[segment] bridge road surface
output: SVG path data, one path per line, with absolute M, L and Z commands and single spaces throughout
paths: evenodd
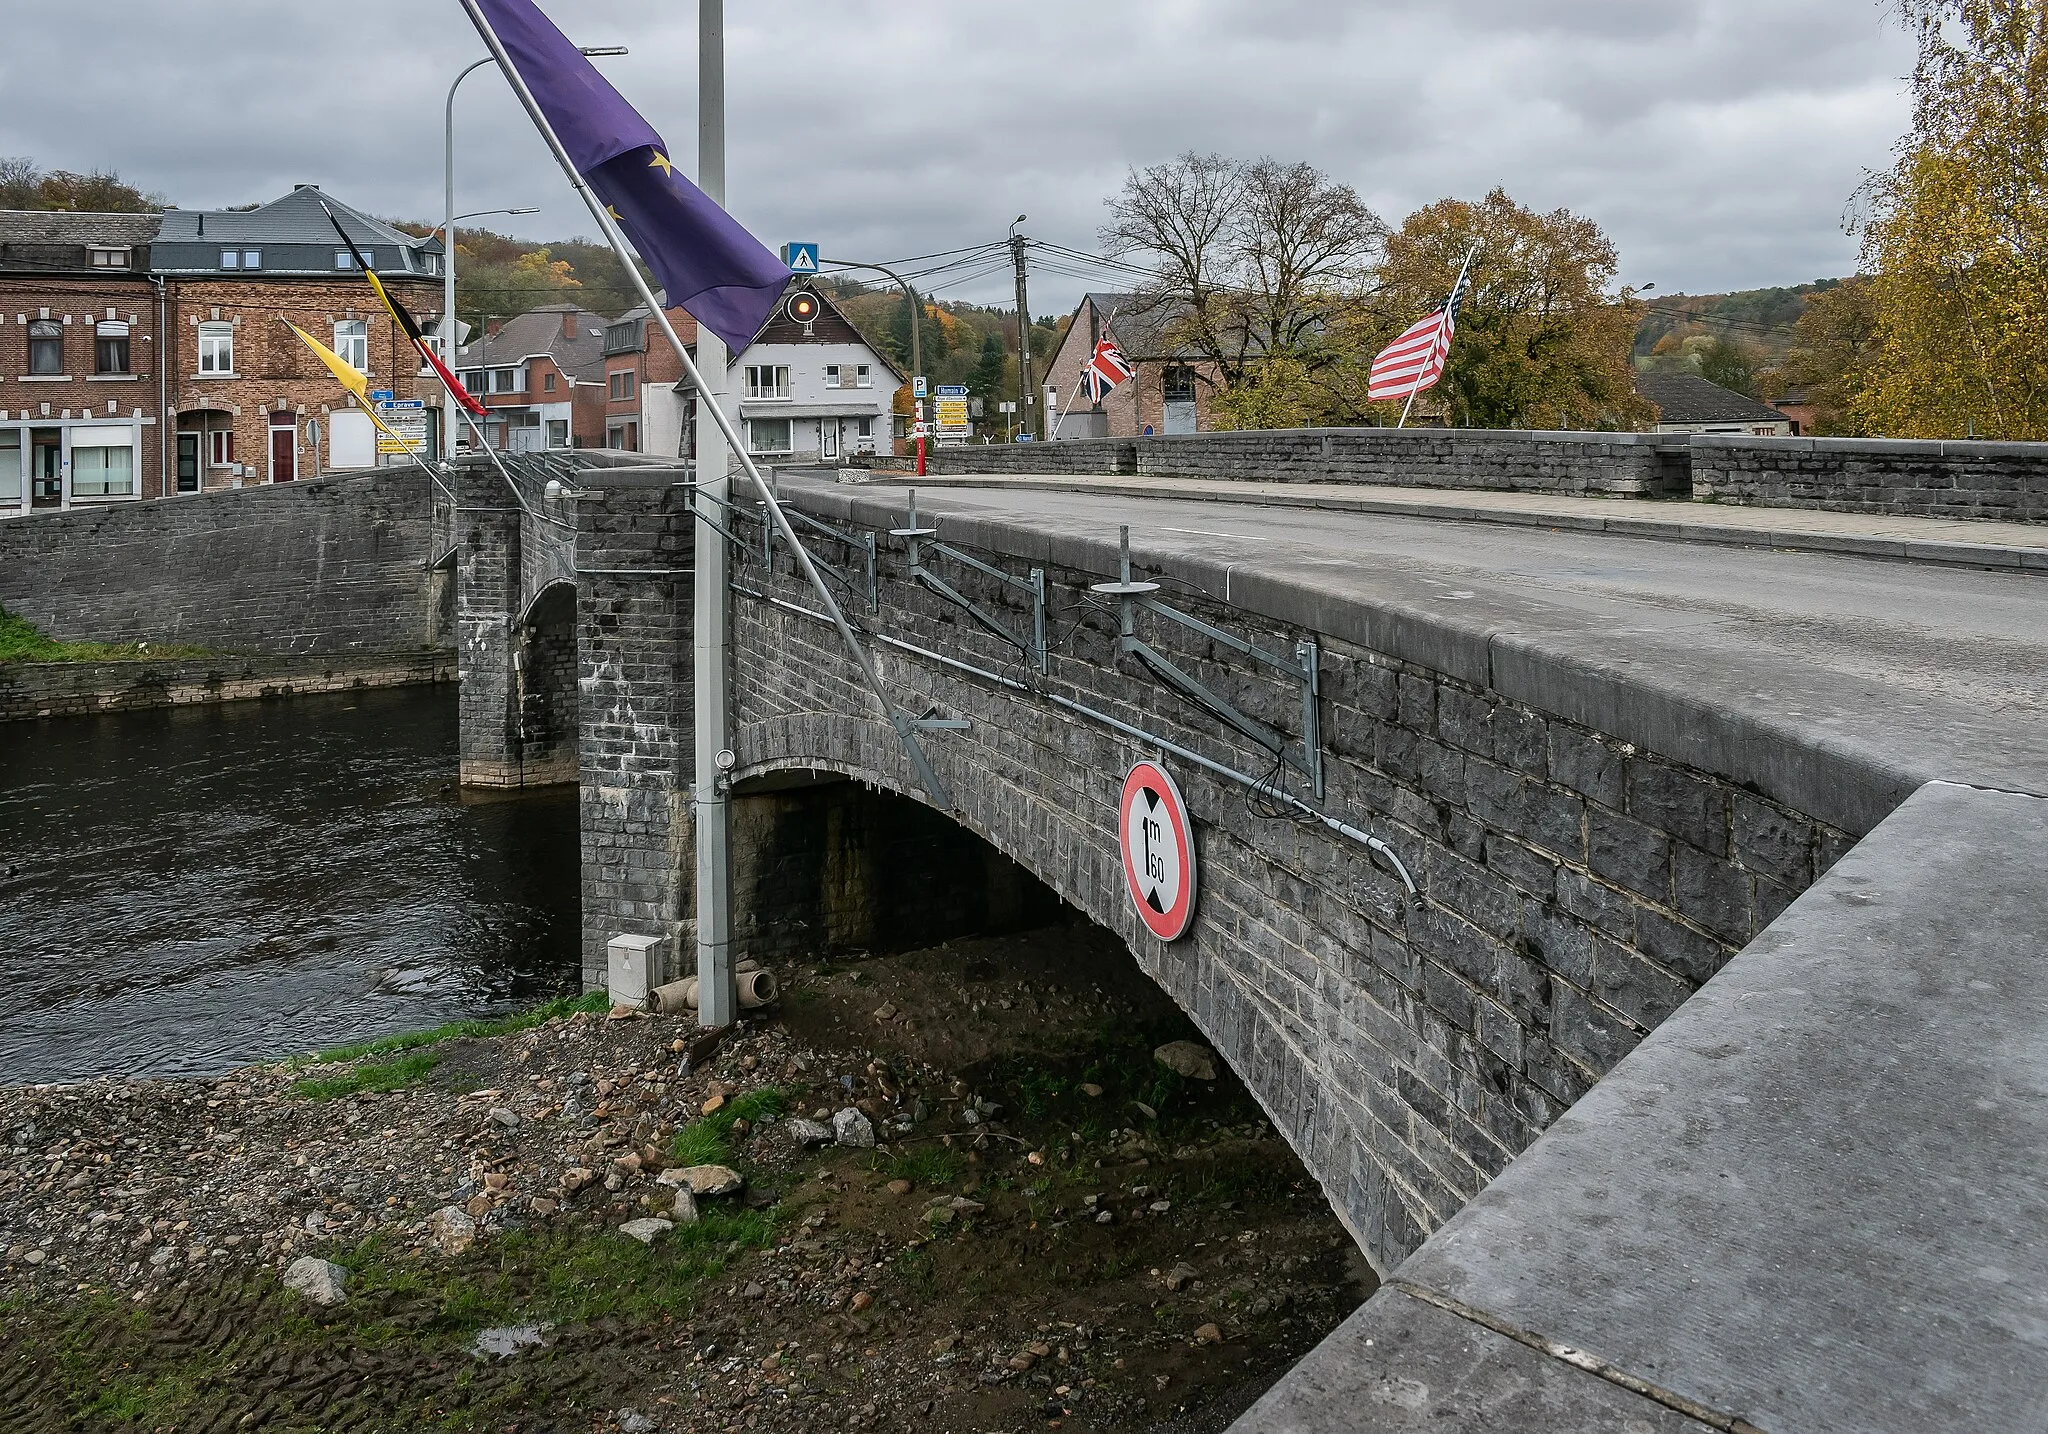
M 1455 520 L 1077 493 L 948 489 L 943 478 L 840 485 L 828 475 L 786 471 L 781 479 L 792 496 L 817 491 L 896 505 L 915 486 L 921 516 L 938 519 L 943 541 L 948 517 L 985 519 L 1026 529 L 1116 542 L 1117 525 L 1127 523 L 1139 561 L 1172 574 L 1176 557 L 1226 569 L 1224 602 L 1238 582 L 1270 577 L 1313 586 L 1337 602 L 1372 606 L 1467 630 L 1499 647 L 1525 644 L 1630 682 L 1680 692 L 1715 709 L 1836 743 L 1897 771 L 1901 788 L 1877 809 L 1829 816 L 1865 831 L 1922 782 L 1938 777 L 2048 796 L 2048 574 L 1970 569 L 1907 561 L 1588 534 Z
M 971 547 L 970 518 L 1114 545 L 1116 524 L 1131 523 L 1134 553 L 1156 571 L 1184 563 L 1303 614 L 1302 586 L 1351 602 L 1331 619 L 1423 662 L 1432 641 L 1472 673 L 1474 647 L 1525 696 L 1553 675 L 1559 716 L 1590 690 L 1598 727 L 1649 729 L 1658 752 L 1732 775 L 1747 762 L 1791 805 L 1868 835 L 1399 1267 L 1367 1302 L 1233 1426 L 1232 1434 L 1707 1434 L 1909 1434 L 2048 1431 L 2048 840 L 2048 576 L 1426 519 L 1063 493 L 951 491 L 920 486 L 919 515 Z M 830 513 L 901 502 L 901 487 L 838 485 L 812 477 L 783 490 Z

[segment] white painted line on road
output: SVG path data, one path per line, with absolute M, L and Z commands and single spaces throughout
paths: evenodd
M 1173 527 L 1164 527 L 1161 531 L 1193 535 L 1212 536 L 1253 541 L 1270 541 L 1270 538 L 1254 535 L 1207 530 L 1192 529 Z

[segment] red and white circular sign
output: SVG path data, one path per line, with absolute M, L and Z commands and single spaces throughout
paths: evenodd
M 1191 822 L 1183 799 L 1171 776 L 1155 762 L 1141 761 L 1132 767 L 1124 785 L 1120 805 L 1121 850 L 1128 889 L 1136 911 L 1154 936 L 1169 942 L 1180 938 L 1191 924 L 1196 894 L 1196 865 Z

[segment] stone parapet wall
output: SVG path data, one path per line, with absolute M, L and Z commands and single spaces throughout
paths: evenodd
M 1108 473 L 1206 479 L 1351 483 L 1571 494 L 1649 495 L 1684 489 L 1683 440 L 1649 434 L 1369 428 L 1222 432 L 1133 440 L 1107 439 L 938 449 L 931 465 L 937 472 Z
M 1116 656 L 1114 620 L 1082 597 L 1115 566 L 1114 549 L 1018 536 L 977 544 L 982 558 L 1015 573 L 1045 563 L 1058 642 L 1042 695 L 963 673 L 876 639 L 876 659 L 906 708 L 968 718 L 970 732 L 928 734 L 925 745 L 958 804 L 953 817 L 1121 937 L 1244 1077 L 1383 1271 L 1415 1249 L 1848 848 L 1855 834 L 1723 773 L 1705 771 L 1495 688 L 1481 670 L 1452 672 L 1360 639 L 1364 616 L 1329 610 L 1314 624 L 1202 598 L 1197 574 L 1176 574 L 1174 603 L 1279 654 L 1304 637 L 1319 643 L 1328 810 L 1385 838 L 1422 888 L 1417 902 L 1364 848 L 1315 824 L 1280 818 L 1244 786 L 1168 755 L 1195 817 L 1202 890 L 1192 935 L 1164 946 L 1143 929 L 1124 896 L 1114 809 L 1125 770 L 1159 749 L 1050 701 L 1053 696 L 1132 723 L 1247 774 L 1270 772 L 1272 757 Z M 741 783 L 793 772 L 830 771 L 917 796 L 896 736 L 874 716 L 810 592 L 782 563 L 771 575 L 752 554 L 739 566 L 735 625 Z M 1021 654 L 928 590 L 905 580 L 901 543 L 883 536 L 883 593 L 872 631 L 1017 680 Z M 1158 618 L 1141 616 L 1144 638 L 1250 717 L 1299 736 L 1301 690 Z M 1031 627 L 1017 590 L 950 565 L 945 579 L 1021 635 Z M 820 515 L 890 527 L 880 505 L 834 497 Z M 964 522 L 947 541 L 975 545 Z
M 2048 522 L 2048 444 L 1806 438 L 1740 438 L 1699 434 L 1689 444 L 1694 497 L 1753 506 L 1809 508 L 1878 514 L 1988 519 L 2031 523 Z
M 1752 435 L 1567 433 L 1424 429 L 1336 429 L 1210 433 L 1186 436 L 940 448 L 931 457 L 937 473 L 1126 474 L 1231 481 L 1349 483 L 1575 495 L 1686 496 L 1706 501 L 1893 515 L 2048 522 L 2048 444 L 1756 437 Z
M 0 521 L 0 605 L 62 640 L 174 642 L 250 654 L 381 652 L 444 644 L 445 577 L 431 569 L 436 550 L 436 488 L 422 468 L 405 467 L 95 509 L 37 513 Z
M 0 663 L 0 723 L 134 710 L 364 689 L 455 682 L 455 655 L 450 651 L 429 650 L 386 654 L 352 654 L 344 658 L 271 656 L 90 663 Z

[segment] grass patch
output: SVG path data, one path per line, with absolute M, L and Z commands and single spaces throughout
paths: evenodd
M 919 1187 L 938 1187 L 956 1185 L 965 1178 L 966 1162 L 962 1152 L 942 1146 L 933 1145 L 890 1157 L 881 1169 L 889 1178 L 907 1180 Z
M 24 619 L 0 607 L 0 664 L 12 662 L 71 662 L 195 658 L 214 655 L 209 649 L 192 645 L 147 643 L 114 644 L 93 642 L 62 642 L 49 637 Z
M 390 1062 L 362 1064 L 333 1076 L 302 1079 L 294 1083 L 291 1094 L 305 1099 L 321 1101 L 363 1092 L 390 1092 L 416 1084 L 439 1064 L 440 1056 L 427 1052 L 418 1052 Z
M 563 997 L 524 1011 L 500 1017 L 453 1022 L 425 1031 L 391 1035 L 367 1042 L 324 1050 L 311 1058 L 317 1063 L 339 1063 L 409 1051 L 454 1039 L 480 1039 L 508 1034 L 536 1027 L 551 1019 L 564 1018 L 577 1013 L 601 1013 L 610 1010 L 609 996 L 602 990 L 575 997 Z
M 788 1110 L 793 1091 L 774 1086 L 766 1086 L 736 1097 L 711 1115 L 692 1122 L 676 1133 L 671 1148 L 671 1161 L 679 1165 L 734 1165 L 735 1157 L 730 1144 L 731 1129 L 740 1118 L 756 1124 L 765 1119 L 779 1118 Z
M 1261 1112 L 1228 1071 L 1215 1084 L 1185 1079 L 1155 1060 L 1152 1052 L 1160 1045 L 1176 1039 L 1202 1039 L 1190 1024 L 1178 1020 L 1134 1027 L 1104 1023 L 1073 1049 L 1056 1054 L 1006 1057 L 988 1063 L 973 1074 L 984 1085 L 997 1087 L 1019 1118 L 1057 1130 L 1079 1132 L 1086 1143 L 1100 1142 L 1117 1129 L 1134 1128 L 1169 1141 L 1199 1134 L 1206 1125 L 1257 1120 Z M 1083 1093 L 1083 1084 L 1101 1088 L 1099 1097 Z

